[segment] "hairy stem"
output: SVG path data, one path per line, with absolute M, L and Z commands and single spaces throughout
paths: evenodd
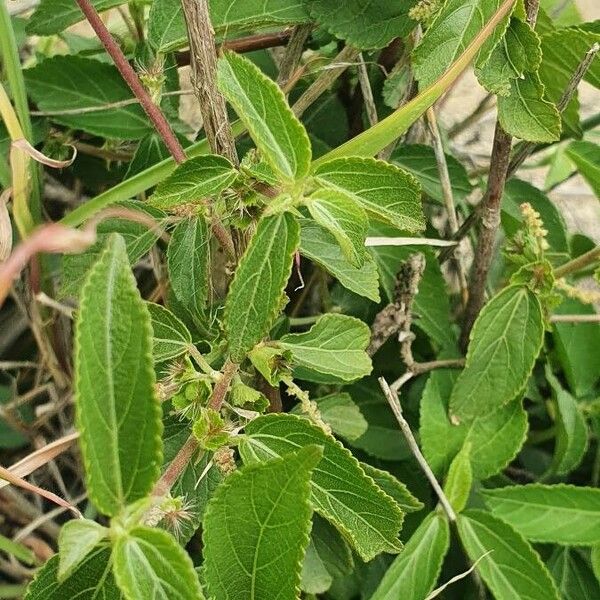
M 186 23 L 190 48 L 190 59 L 192 74 L 191 80 L 198 100 L 203 121 L 203 125 L 209 145 L 213 153 L 222 155 L 230 160 L 234 165 L 238 165 L 238 160 L 234 138 L 228 117 L 225 101 L 217 88 L 217 57 L 215 48 L 214 31 L 211 24 L 207 0 L 181 0 Z
M 293 30 L 279 67 L 277 82 L 282 89 L 286 89 L 289 82 L 299 65 L 302 55 L 304 49 L 304 45 L 308 39 L 313 29 L 313 24 L 304 24 L 296 26 Z
M 178 163 L 185 161 L 186 157 L 182 147 L 161 110 L 153 101 L 119 46 L 112 37 L 90 0 L 76 0 L 83 13 L 124 79 L 138 100 L 171 154 Z
M 594 264 L 600 260 L 600 246 L 598 246 L 579 257 L 578 257 L 555 269 L 554 274 L 557 279 L 561 278 Z

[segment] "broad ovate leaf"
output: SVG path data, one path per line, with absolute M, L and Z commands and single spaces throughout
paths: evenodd
M 335 238 L 327 231 L 310 219 L 301 219 L 301 241 L 299 250 L 301 255 L 316 263 L 337 279 L 342 286 L 361 296 L 376 302 L 380 301 L 379 290 L 379 279 L 376 265 L 368 256 L 360 269 L 352 265 L 343 254 Z
M 369 212 L 402 230 L 410 232 L 422 231 L 425 224 L 422 210 L 420 185 L 415 177 L 403 169 L 383 161 L 370 158 L 351 157 L 334 159 L 318 165 L 314 173 L 316 180 L 323 186 L 347 195 Z
M 469 498 L 473 481 L 473 476 L 471 464 L 471 446 L 469 442 L 466 442 L 454 458 L 450 466 L 444 486 L 444 492 L 455 512 L 460 513 L 465 507 Z
M 210 0 L 209 5 L 211 23 L 217 35 L 237 34 L 246 31 L 253 31 L 258 28 L 306 23 L 310 19 L 304 0 Z M 153 0 L 149 14 L 148 33 L 149 42 L 153 45 L 157 52 L 164 53 L 180 48 L 188 44 L 187 30 L 180 0 Z
M 39 570 L 25 593 L 24 600 L 63 600 L 73 598 L 86 598 L 102 600 L 123 600 L 124 598 L 115 581 L 112 570 L 111 551 L 110 547 L 104 546 L 98 546 L 77 564 L 70 575 L 61 582 L 58 577 L 59 556 L 55 555 Z
M 501 6 L 503 0 L 448 0 L 427 30 L 421 41 L 413 53 L 413 63 L 416 77 L 423 88 L 435 82 L 460 56 Z M 508 23 L 508 17 L 504 17 L 492 34 L 484 43 L 475 60 L 476 66 L 481 66 L 487 61 L 493 48 L 503 35 Z
M 87 109 L 132 99 L 133 94 L 115 67 L 105 62 L 73 55 L 63 56 L 58 55 L 42 61 L 32 68 L 23 71 L 28 93 L 42 111 L 50 112 L 68 109 Z M 81 130 L 99 136 L 114 139 L 141 139 L 153 129 L 140 104 L 135 103 L 106 110 L 91 110 L 78 114 L 67 114 L 53 115 L 52 120 L 68 127 Z
M 149 302 L 146 305 L 150 314 L 153 337 L 152 353 L 155 363 L 172 360 L 186 353 L 192 341 L 191 334 L 183 322 L 169 310 L 161 305 Z
M 280 88 L 249 60 L 235 53 L 226 53 L 219 59 L 218 70 L 218 84 L 220 90 L 236 111 L 265 160 L 283 179 L 289 182 L 302 178 L 308 173 L 311 161 L 311 148 L 308 136 L 303 126 L 290 109 Z
M 29 34 L 45 36 L 60 33 L 69 26 L 84 19 L 84 15 L 77 3 L 69 0 L 42 0 L 37 7 L 35 11 L 27 20 L 26 30 Z M 92 4 L 98 13 L 119 5 L 123 4 L 123 0 L 92 0 Z
M 356 318 L 337 314 L 324 314 L 306 333 L 287 334 L 278 341 L 279 345 L 291 352 L 295 376 L 301 379 L 320 382 L 350 382 L 368 375 L 372 368 L 371 361 L 366 351 L 370 338 L 370 329 L 366 324 Z
M 282 213 L 261 219 L 245 253 L 238 266 L 228 294 L 225 309 L 224 322 L 227 333 L 232 361 L 241 362 L 249 350 L 267 334 L 282 306 L 282 299 L 287 281 L 291 273 L 293 256 L 299 244 L 299 226 L 295 218 L 289 213 Z
M 262 463 L 248 465 L 232 473 L 219 488 L 209 503 L 205 516 L 203 537 L 205 562 L 205 574 L 209 595 L 220 600 L 233 600 L 277 598 L 292 600 L 298 597 L 302 559 L 309 540 L 312 510 L 309 500 L 311 474 L 321 459 L 322 450 L 313 444 L 294 452 Z
M 213 155 L 202 155 L 188 160 L 179 165 L 168 177 L 159 183 L 148 202 L 154 206 L 164 209 L 171 209 L 183 204 L 190 203 L 200 204 L 208 197 L 217 195 L 231 185 L 238 175 L 232 164 L 225 157 Z
M 469 558 L 473 561 L 480 559 L 484 554 L 490 553 L 478 563 L 477 570 L 496 600 L 513 600 L 517 598 L 531 600 L 560 600 L 553 581 L 539 556 L 524 538 L 507 524 L 489 513 L 478 510 L 468 510 L 458 516 L 458 530 L 461 542 Z
M 449 526 L 447 520 L 440 514 L 433 512 L 426 517 L 413 534 L 401 553 L 391 564 L 370 600 L 422 600 L 432 591 L 439 576 L 444 558 L 449 548 L 450 538 Z
M 167 598 L 171 600 L 203 600 L 204 598 L 197 575 L 190 557 L 171 535 L 162 530 L 143 526 L 139 526 L 120 535 L 115 541 L 113 551 L 113 566 L 116 579 L 127 600 L 147 600 L 151 598 Z
M 74 519 L 64 524 L 61 528 L 59 536 L 59 563 L 57 576 L 60 581 L 64 581 L 90 553 L 101 541 L 107 537 L 109 533 L 108 529 L 93 521 L 86 519 Z
M 566 150 L 566 154 L 576 166 L 578 171 L 588 184 L 593 191 L 597 198 L 600 198 L 600 146 L 588 141 L 580 140 L 582 141 L 575 141 L 570 143 Z
M 202 215 L 188 219 L 185 219 L 178 223 L 172 233 L 167 250 L 167 266 L 170 284 L 174 294 L 181 304 L 193 315 L 201 314 L 206 304 L 209 291 L 210 239 L 208 227 L 206 220 Z
M 449 467 L 454 457 L 467 442 L 471 447 L 470 460 L 474 479 L 485 479 L 501 471 L 517 454 L 525 441 L 528 428 L 527 414 L 519 402 L 513 402 L 470 421 L 456 425 L 451 422 L 448 413 L 449 399 L 458 374 L 457 370 L 439 369 L 431 373 L 423 392 L 420 407 L 420 438 L 423 452 L 430 466 L 436 475 L 441 477 Z
M 412 0 L 397 0 L 393 2 L 386 0 L 348 0 L 337 5 L 333 4 L 328 0 L 314 0 L 309 3 L 311 17 L 338 38 L 345 39 L 347 43 L 360 49 L 371 49 L 382 48 L 394 39 L 406 36 L 417 24 L 409 18 L 408 13 L 414 3 Z
M 485 415 L 500 408 L 515 398 L 524 387 L 533 367 L 542 345 L 544 329 L 543 317 L 539 299 L 526 286 L 509 286 L 494 296 L 484 307 L 476 321 L 471 333 L 466 364 L 453 389 L 450 404 L 451 412 L 462 420 Z
M 547 562 L 548 568 L 557 585 L 562 600 L 586 600 L 600 597 L 600 583 L 586 559 L 578 549 L 566 547 L 556 547 Z
M 410 492 L 405 484 L 401 482 L 389 472 L 372 466 L 366 463 L 361 463 L 361 466 L 367 475 L 372 478 L 378 486 L 391 497 L 392 497 L 401 509 L 406 513 L 415 512 L 421 510 L 424 505 Z
M 75 376 L 75 400 L 89 496 L 101 512 L 110 516 L 116 515 L 128 504 L 147 495 L 158 477 L 162 457 L 161 412 L 154 388 L 155 380 L 152 357 L 152 330 L 149 312 L 139 293 L 127 256 L 123 239 L 117 235 L 112 235 L 101 257 L 90 272 L 81 294 L 80 308 L 76 325 Z
M 311 500 L 314 510 L 332 523 L 365 561 L 369 561 L 381 552 L 398 552 L 402 548 L 397 536 L 402 525 L 403 513 L 391 497 L 384 493 L 363 470 L 356 459 L 340 443 L 304 418 L 281 414 L 258 417 L 245 428 L 246 436 L 241 443 L 240 452 L 245 463 L 264 462 L 314 444 L 323 447 L 323 458 L 313 471 L 311 482 Z
M 365 243 L 368 226 L 368 219 L 365 211 L 358 203 L 346 195 L 337 191 L 328 189 L 320 189 L 313 193 L 306 201 L 309 212 L 314 220 L 334 236 L 344 255 L 352 265 L 358 268 L 363 266 L 366 254 Z
M 592 545 L 600 542 L 600 489 L 561 484 L 553 485 L 530 484 L 485 490 L 481 491 L 486 504 L 495 515 L 510 525 L 525 537 L 535 542 L 554 543 L 568 545 Z
M 510 95 L 498 97 L 498 119 L 505 131 L 515 137 L 532 142 L 553 142 L 560 139 L 561 129 L 560 114 L 555 105 L 544 97 L 544 87 L 536 73 L 525 73 L 522 78 L 513 79 L 510 83 Z
M 349 394 L 344 392 L 340 392 L 316 399 L 317 404 L 322 418 L 331 427 L 333 432 L 338 436 L 351 441 L 357 439 L 366 432 L 368 425 L 359 408 L 353 401 Z

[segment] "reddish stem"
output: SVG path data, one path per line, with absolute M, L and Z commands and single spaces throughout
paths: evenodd
M 138 100 L 164 142 L 176 162 L 181 163 L 185 161 L 186 157 L 183 149 L 161 110 L 153 101 L 119 46 L 114 40 L 101 19 L 98 13 L 89 0 L 75 0 L 81 9 L 101 42 L 112 59 L 124 79 Z

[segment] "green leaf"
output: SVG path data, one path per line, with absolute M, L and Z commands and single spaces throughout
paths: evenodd
M 109 530 L 93 521 L 85 519 L 74 519 L 64 524 L 60 530 L 59 539 L 59 563 L 57 575 L 58 580 L 62 582 L 66 577 L 70 576 L 77 567 L 100 542 L 109 535 Z
M 262 27 L 307 23 L 309 19 L 303 0 L 211 0 L 209 6 L 212 25 L 218 35 L 234 34 Z M 165 53 L 188 45 L 187 33 L 180 0 L 154 0 L 150 9 L 148 38 L 158 53 Z
M 367 216 L 362 207 L 348 196 L 334 190 L 319 189 L 310 196 L 306 201 L 310 213 L 314 220 L 333 235 L 338 243 L 343 253 L 352 265 L 359 268 L 364 265 L 366 253 L 365 242 L 368 226 Z
M 592 392 L 595 385 L 600 378 L 600 323 L 552 323 L 552 329 L 557 357 L 563 369 L 567 382 L 571 390 L 576 397 L 581 397 Z M 583 304 L 576 300 L 567 298 L 556 310 L 556 314 L 595 314 L 594 307 Z
M 592 547 L 590 555 L 590 560 L 592 568 L 597 580 L 600 582 L 600 544 L 597 544 Z
M 392 162 L 412 173 L 419 181 L 425 194 L 440 203 L 444 202 L 442 187 L 440 182 L 439 173 L 434 151 L 430 146 L 415 144 L 402 144 L 395 149 L 391 157 Z M 453 195 L 455 200 L 463 200 L 470 194 L 473 188 L 471 184 L 465 167 L 455 158 L 451 155 L 446 155 L 446 159 L 450 178 Z
M 414 299 L 414 311 L 419 317 L 415 322 L 415 327 L 421 330 L 441 348 L 454 348 L 456 344 L 456 334 L 452 326 L 449 296 L 445 280 L 434 252 L 427 248 L 419 247 L 380 246 L 370 248 L 371 254 L 375 260 L 380 274 L 381 287 L 388 302 L 395 302 L 395 291 L 399 268 L 400 264 L 416 252 L 420 252 L 425 255 L 426 263 L 424 273 L 419 285 L 419 292 Z M 388 235 L 392 237 L 398 233 L 379 226 L 372 229 L 372 233 L 379 235 Z
M 366 432 L 368 425 L 360 410 L 348 393 L 340 392 L 316 399 L 319 410 L 324 421 L 331 426 L 333 432 L 340 437 L 351 441 L 357 439 Z
M 71 25 L 84 19 L 83 13 L 77 4 L 69 0 L 42 0 L 34 12 L 27 21 L 26 30 L 29 35 L 53 35 L 61 32 Z M 124 3 L 124 0 L 92 0 L 92 4 L 97 11 L 101 12 Z
M 72 56 L 56 56 L 44 60 L 34 67 L 23 71 L 28 93 L 37 105 L 39 110 L 49 112 L 71 109 L 86 109 L 131 99 L 133 95 L 116 68 L 112 65 L 93 59 L 70 55 Z M 153 129 L 141 107 L 137 103 L 104 110 L 91 111 L 79 114 L 61 115 L 52 115 L 52 121 L 102 137 L 118 139 L 140 139 Z
M 432 512 L 423 521 L 413 534 L 400 555 L 391 564 L 370 600 L 423 600 L 433 589 L 439 576 L 444 558 L 449 548 L 450 536 L 448 523 L 443 516 Z
M 354 563 L 351 550 L 335 528 L 322 518 L 315 514 L 313 520 L 310 541 L 306 551 L 302 568 L 301 589 L 307 593 L 317 594 L 326 592 L 336 578 L 343 578 L 349 575 L 353 569 Z
M 179 165 L 168 177 L 159 183 L 154 193 L 149 200 L 150 204 L 162 209 L 170 209 L 186 203 L 202 203 L 206 197 L 217 195 L 231 185 L 238 175 L 232 164 L 224 157 L 209 154 L 192 158 Z
M 527 73 L 521 78 L 515 79 L 510 82 L 510 95 L 498 97 L 498 119 L 504 130 L 513 136 L 527 141 L 538 142 L 553 142 L 560 139 L 561 129 L 560 114 L 555 105 L 544 98 L 544 87 L 536 73 Z
M 491 489 L 480 491 L 486 503 L 495 515 L 510 525 L 525 537 L 533 541 L 573 545 L 592 545 L 600 542 L 600 490 L 595 488 L 587 488 L 561 484 L 555 485 L 530 484 L 503 488 Z
M 63 600 L 73 598 L 101 600 L 122 600 L 123 596 L 115 582 L 111 567 L 111 549 L 107 547 L 98 547 L 81 560 L 68 578 L 61 582 L 58 578 L 59 556 L 55 555 L 39 570 L 27 590 L 24 600 Z
M 126 180 L 142 172 L 148 168 L 170 157 L 170 152 L 160 137 L 157 133 L 150 133 L 141 139 L 129 164 L 125 178 Z
M 580 63 L 595 42 L 600 40 L 600 36 L 591 32 L 586 32 L 578 28 L 566 28 L 548 32 L 542 36 L 542 50 L 543 58 L 539 73 L 541 80 L 545 87 L 545 94 L 548 100 L 556 104 L 562 97 L 572 76 Z M 562 115 L 565 131 L 575 137 L 580 137 L 582 133 L 579 121 L 579 101 L 577 91 Z M 584 77 L 590 83 L 596 87 L 600 87 L 600 59 L 596 57 Z
M 152 335 L 150 316 L 137 288 L 125 251 L 125 244 L 121 236 L 113 235 L 99 260 L 92 269 L 82 290 L 79 315 L 76 326 L 75 376 L 75 400 L 89 495 L 94 504 L 106 515 L 115 516 L 126 505 L 147 495 L 158 477 L 162 453 L 160 409 L 154 390 L 155 379 L 151 353 Z
M 286 181 L 292 182 L 303 177 L 308 173 L 311 162 L 311 150 L 309 138 L 303 126 L 290 109 L 280 88 L 249 60 L 235 53 L 226 53 L 218 61 L 218 81 L 219 89 L 234 108 L 267 163 Z
M 509 286 L 493 297 L 483 309 L 476 321 L 471 334 L 465 369 L 461 373 L 454 387 L 450 401 L 451 412 L 462 419 L 484 415 L 503 406 L 515 398 L 523 388 L 531 372 L 542 345 L 544 329 L 542 310 L 538 299 L 528 288 L 520 286 Z
M 323 382 L 350 382 L 370 374 L 372 369 L 371 360 L 365 352 L 370 340 L 370 329 L 365 323 L 353 317 L 336 314 L 324 314 L 306 333 L 288 334 L 278 340 L 278 344 L 292 353 L 295 377 L 305 380 Z
M 97 241 L 84 252 L 77 254 L 64 254 L 61 258 L 62 270 L 60 295 L 78 297 L 89 271 L 101 254 L 111 233 L 118 233 L 124 238 L 130 264 L 133 265 L 147 253 L 158 239 L 160 234 L 160 222 L 165 215 L 162 211 L 135 201 L 124 201 L 117 204 L 118 208 L 141 213 L 141 217 L 145 219 L 152 219 L 156 221 L 156 228 L 149 228 L 148 224 L 125 218 L 116 217 L 108 218 L 99 223 L 97 227 Z
M 153 337 L 153 346 L 152 351 L 154 362 L 157 363 L 172 360 L 186 353 L 188 348 L 192 342 L 191 334 L 183 322 L 170 311 L 164 307 L 155 303 L 147 302 L 146 305 L 150 314 Z
M 351 445 L 364 451 L 371 456 L 385 460 L 390 460 L 394 461 L 406 459 L 410 456 L 410 451 L 402 434 L 398 428 L 398 424 L 376 380 L 364 379 L 347 389 L 368 423 L 368 428 L 365 434 L 355 440 L 350 441 Z
M 514 0 L 502 0 L 499 8 L 476 35 L 471 42 L 460 55 L 449 67 L 439 79 L 434 78 L 434 83 L 409 102 L 399 108 L 390 115 L 360 134 L 323 155 L 313 163 L 313 168 L 335 158 L 353 156 L 374 156 L 393 143 L 417 120 L 427 111 L 456 80 L 480 51 L 482 47 L 487 48 L 488 42 L 495 43 L 497 26 L 505 21 L 514 7 Z M 463 4 L 463 0 L 455 0 L 454 4 Z M 456 38 L 454 32 L 450 32 L 450 38 Z M 443 53 L 446 48 L 440 48 Z M 430 58 L 425 55 L 425 61 Z
M 502 0 L 448 0 L 428 28 L 420 43 L 413 52 L 413 63 L 415 74 L 422 88 L 434 83 L 460 56 L 502 4 Z M 493 48 L 502 36 L 508 24 L 508 17 L 504 17 L 493 33 L 485 42 L 475 59 L 476 66 L 481 66 L 487 61 Z
M 323 447 L 323 458 L 313 472 L 311 500 L 315 511 L 330 521 L 365 561 L 369 561 L 381 552 L 397 552 L 402 548 L 397 538 L 403 519 L 403 514 L 391 497 L 384 493 L 364 472 L 355 458 L 341 444 L 305 419 L 290 415 L 277 414 L 260 417 L 249 423 L 246 429 L 246 438 L 241 442 L 240 452 L 245 463 L 263 461 L 290 453 L 311 444 L 316 444 Z
M 467 442 L 471 445 L 471 464 L 475 479 L 485 479 L 499 472 L 512 461 L 524 443 L 528 427 L 527 415 L 519 402 L 513 402 L 469 422 L 456 425 L 451 422 L 448 413 L 449 399 L 458 374 L 458 370 L 438 369 L 431 373 L 422 395 L 420 407 L 420 438 L 423 452 L 430 466 L 439 478 L 447 471 L 454 457 Z
M 167 598 L 171 600 L 200 600 L 204 598 L 191 558 L 172 536 L 159 529 L 139 526 L 122 534 L 114 543 L 113 558 L 115 576 L 119 586 L 128 600 L 147 600 L 151 598 Z
M 282 306 L 282 295 L 291 272 L 293 256 L 299 244 L 299 226 L 294 217 L 287 212 L 261 219 L 248 247 L 237 268 L 228 293 L 225 309 L 224 322 L 228 337 L 232 360 L 239 362 L 244 358 L 247 352 L 267 334 Z
M 477 71 L 478 80 L 489 92 L 503 96 L 511 94 L 511 81 L 522 77 L 525 72 L 531 71 L 535 72 L 539 67 L 542 59 L 541 48 L 541 42 L 538 36 L 528 24 L 513 16 L 510 21 L 509 26 L 504 35 L 493 50 L 487 63 Z
M 260 464 L 248 465 L 230 475 L 219 488 L 209 503 L 204 522 L 204 535 L 205 575 L 210 595 L 221 600 L 236 600 L 270 598 L 293 599 L 298 597 L 301 563 L 309 538 L 312 509 L 309 502 L 311 473 L 322 458 L 321 449 L 311 444 L 295 453 Z
M 206 305 L 210 283 L 209 267 L 210 263 L 210 238 L 206 220 L 202 215 L 194 218 L 182 220 L 174 229 L 167 250 L 167 265 L 171 287 L 175 296 L 188 311 L 193 315 L 201 314 Z
M 600 198 L 600 146 L 591 142 L 585 141 L 574 141 L 569 144 L 566 150 L 566 154 L 575 164 L 579 172 L 586 181 L 597 197 Z
M 401 482 L 387 471 L 373 467 L 367 463 L 361 463 L 361 466 L 367 475 L 373 479 L 378 486 L 391 497 L 395 500 L 396 504 L 401 508 L 403 512 L 408 513 L 421 510 L 424 506 L 408 489 L 405 484 Z
M 600 585 L 592 570 L 586 561 L 577 550 L 569 548 L 555 548 L 554 552 L 547 561 L 547 566 L 557 585 L 559 590 L 560 596 L 563 600 L 587 600 L 600 597 Z
M 581 413 L 575 399 L 566 391 L 562 387 L 556 377 L 552 373 L 548 364 L 546 367 L 546 376 L 552 388 L 556 406 L 556 440 L 551 470 L 557 475 L 566 475 L 579 466 L 586 452 L 588 443 L 588 432 L 585 419 Z
M 408 172 L 389 163 L 376 159 L 355 157 L 336 159 L 319 164 L 314 173 L 316 180 L 322 185 L 347 195 L 369 212 L 403 230 L 411 232 L 421 231 L 424 227 L 424 218 L 421 205 L 420 186 L 417 180 Z
M 456 455 L 450 465 L 444 488 L 444 492 L 455 512 L 460 513 L 465 507 L 469 498 L 473 481 L 473 476 L 470 457 L 471 453 L 471 445 L 467 441 Z
M 517 598 L 531 600 L 560 600 L 552 579 L 539 557 L 523 537 L 506 524 L 490 514 L 479 510 L 470 510 L 459 515 L 457 524 L 460 538 L 468 556 L 473 562 L 479 559 L 487 552 L 491 552 L 477 565 L 477 570 L 496 600 L 513 600 Z
M 341 4 L 333 5 L 327 0 L 314 0 L 309 3 L 311 15 L 313 19 L 335 36 L 346 41 L 346 43 L 362 50 L 383 48 L 395 38 L 406 37 L 417 24 L 407 16 L 414 3 L 412 0 L 399 0 L 392 2 L 385 0 L 348 0 Z
M 526 200 L 540 215 L 544 224 L 544 228 L 548 230 L 547 240 L 552 250 L 556 252 L 569 254 L 569 250 L 567 238 L 567 228 L 563 216 L 547 195 L 529 183 L 520 179 L 512 178 L 506 184 L 502 202 L 502 226 L 507 235 L 512 237 L 523 228 L 523 217 L 520 206 Z
M 300 253 L 304 256 L 322 267 L 337 279 L 341 285 L 359 295 L 379 303 L 379 282 L 377 270 L 375 263 L 367 257 L 364 264 L 360 269 L 353 266 L 344 256 L 334 237 L 327 231 L 309 219 L 301 219 L 301 236 Z

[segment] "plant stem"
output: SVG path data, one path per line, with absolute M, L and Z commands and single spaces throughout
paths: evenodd
M 368 70 L 362 54 L 361 52 L 358 57 L 358 77 L 369 124 L 371 127 L 377 124 L 379 120 L 372 90 L 369 78 Z
M 219 48 L 233 51 L 239 53 L 244 53 L 281 46 L 286 44 L 290 38 L 292 31 L 291 29 L 286 29 L 282 31 L 271 33 L 253 35 L 237 39 L 224 41 L 216 46 Z M 177 54 L 176 59 L 178 66 L 186 66 L 190 64 L 191 56 L 189 51 L 184 51 Z
M 561 278 L 580 270 L 599 261 L 600 259 L 600 246 L 598 246 L 579 257 L 578 257 L 555 269 L 554 274 L 556 278 Z
M 469 297 L 465 311 L 461 336 L 461 346 L 466 349 L 472 327 L 484 303 L 487 280 L 493 257 L 494 246 L 500 222 L 500 208 L 508 171 L 512 141 L 512 137 L 506 133 L 497 120 L 493 144 L 487 190 L 481 205 L 481 224 L 478 242 L 475 252 L 469 288 Z
M 208 403 L 209 407 L 216 411 L 219 411 L 222 405 L 231 383 L 239 368 L 239 364 L 233 362 L 228 358 L 222 369 L 222 375 L 215 385 L 211 396 Z
M 155 485 L 150 496 L 160 498 L 168 494 L 193 457 L 198 447 L 198 441 L 192 434 L 186 441 L 169 465 Z
M 90 0 L 75 0 L 79 6 L 107 52 L 110 56 L 124 79 L 138 100 L 171 154 L 176 161 L 180 163 L 187 159 L 182 147 L 161 110 L 153 101 L 119 46 L 112 37 Z
M 600 314 L 574 314 L 570 315 L 566 314 L 555 314 L 550 317 L 550 322 L 557 323 L 600 323 Z
M 451 523 L 456 522 L 457 516 L 445 494 L 422 453 L 416 441 L 408 423 L 403 415 L 402 408 L 397 393 L 391 389 L 386 380 L 382 376 L 378 380 L 382 390 L 393 412 L 410 449 L 422 470 L 432 486 L 439 499 L 441 505 Z
M 304 50 L 304 46 L 313 29 L 313 24 L 304 24 L 294 27 L 283 57 L 280 63 L 277 81 L 278 85 L 284 90 L 287 86 L 290 79 L 298 67 Z
M 33 133 L 24 80 L 21 67 L 17 44 L 6 2 L 0 2 L 0 54 L 17 115 L 25 137 L 29 142 L 33 144 Z M 41 186 L 40 167 L 35 161 L 30 161 L 29 169 L 31 178 L 31 187 L 29 199 L 29 210 L 35 223 L 41 223 L 41 205 L 40 190 Z
M 485 300 L 485 293 L 488 275 L 492 263 L 494 247 L 500 223 L 501 202 L 509 172 L 510 156 L 512 145 L 512 136 L 505 132 L 497 118 L 490 164 L 490 170 L 486 193 L 481 203 L 481 227 L 473 264 L 469 290 L 469 295 L 461 331 L 460 343 L 463 350 L 468 346 L 471 330 Z M 525 0 L 525 6 L 528 24 L 534 29 L 536 23 L 539 6 L 539 0 Z
M 428 124 L 437 165 L 443 197 L 451 233 L 453 236 L 458 231 L 459 227 L 447 162 L 444 150 L 440 132 L 434 107 L 432 106 L 426 112 L 426 120 Z M 461 255 L 460 244 L 455 247 L 454 255 L 456 262 L 456 266 L 463 304 L 467 302 L 468 296 L 466 275 Z
M 185 18 L 190 48 L 190 57 L 192 74 L 191 79 L 200 108 L 207 140 L 212 151 L 229 159 L 235 165 L 239 164 L 233 135 L 227 113 L 225 101 L 217 88 L 217 57 L 215 48 L 214 31 L 211 24 L 207 0 L 182 0 L 183 11 Z
M 294 114 L 299 117 L 322 95 L 359 56 L 359 51 L 350 46 L 345 46 L 333 60 L 327 69 L 323 71 L 305 92 L 298 99 L 292 107 Z

